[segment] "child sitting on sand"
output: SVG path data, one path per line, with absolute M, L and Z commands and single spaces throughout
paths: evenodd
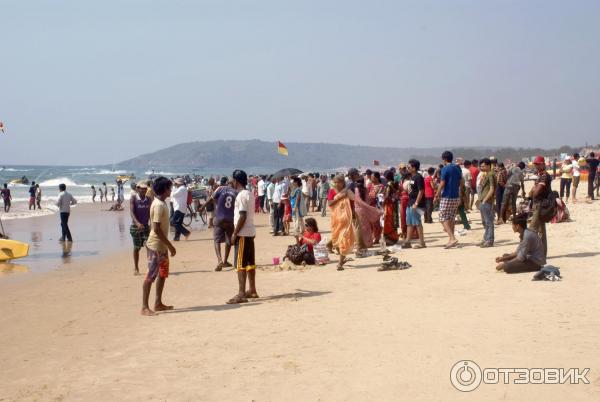
M 301 246 L 306 245 L 306 251 L 304 255 L 304 259 L 303 264 L 311 265 L 315 265 L 314 246 L 321 242 L 321 235 L 320 235 L 316 220 L 313 218 L 306 218 L 305 221 L 305 231 L 302 236 L 296 236 L 297 244 Z

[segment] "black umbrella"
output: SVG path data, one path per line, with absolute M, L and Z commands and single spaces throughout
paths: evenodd
M 282 178 L 286 177 L 295 176 L 303 173 L 301 170 L 293 168 L 286 168 L 278 171 L 279 172 L 274 173 L 272 177 L 275 178 Z

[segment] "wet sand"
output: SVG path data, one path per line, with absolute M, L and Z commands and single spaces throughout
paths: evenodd
M 80 262 L 92 261 L 91 257 L 106 256 L 131 248 L 131 240 L 129 229 L 131 221 L 127 203 L 125 206 L 126 210 L 118 212 L 106 211 L 113 204 L 87 203 L 74 206 L 70 217 L 69 226 L 75 242 L 66 245 L 58 241 L 61 235 L 60 219 L 57 213 L 21 219 L 2 220 L 7 235 L 12 239 L 25 242 L 30 244 L 30 252 L 28 257 L 17 260 L 11 263 L 27 267 L 30 272 L 42 272 L 60 268 L 76 260 Z M 14 272 L 18 270 L 10 270 L 10 265 L 4 264 L 5 269 L 0 269 L 0 273 Z M 196 230 L 202 229 L 201 223 L 195 223 L 191 226 Z
M 231 306 L 224 303 L 237 291 L 234 272 L 214 272 L 215 261 L 210 231 L 195 231 L 190 241 L 179 243 L 165 291 L 165 302 L 175 304 L 176 310 L 153 317 L 140 317 L 142 277 L 133 277 L 129 248 L 115 253 L 74 262 L 57 270 L 28 275 L 25 281 L 0 281 L 0 303 L 4 307 L 0 322 L 1 397 L 7 400 L 227 400 L 243 401 L 488 400 L 596 400 L 600 392 L 600 283 L 600 248 L 598 244 L 600 203 L 569 205 L 574 222 L 549 226 L 549 263 L 562 268 L 563 282 L 531 282 L 531 273 L 509 275 L 495 272 L 494 256 L 514 250 L 518 240 L 508 225 L 496 228 L 497 247 L 486 249 L 473 247 L 483 236 L 478 213 L 470 214 L 475 230 L 460 238 L 463 248 L 443 250 L 445 239 L 439 224 L 425 225 L 428 249 L 400 251 L 399 256 L 414 266 L 406 271 L 376 272 L 380 259 L 374 256 L 349 263 L 345 272 L 337 272 L 334 264 L 282 272 L 269 265 L 273 256 L 283 254 L 291 239 L 269 237 L 266 216 L 260 216 L 256 243 L 259 268 L 257 275 L 260 300 L 243 305 Z M 589 385 L 481 385 L 475 392 L 464 394 L 451 387 L 450 368 L 461 359 L 471 359 L 483 367 L 537 367 L 590 368 Z M 327 220 L 317 217 L 323 233 L 329 231 Z

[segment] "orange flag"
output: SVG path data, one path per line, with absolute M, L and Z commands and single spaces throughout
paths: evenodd
M 278 141 L 278 153 L 285 156 L 288 156 L 288 150 L 287 148 L 282 142 Z

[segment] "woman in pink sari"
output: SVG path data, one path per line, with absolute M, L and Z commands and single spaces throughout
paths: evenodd
M 367 201 L 370 206 L 379 209 L 383 215 L 383 207 L 382 203 L 379 199 L 381 194 L 383 196 L 384 189 L 379 172 L 373 172 L 371 179 L 371 184 L 368 189 Z M 373 235 L 374 245 L 380 242 L 382 231 L 381 221 L 379 220 L 371 225 Z
M 355 192 L 355 211 L 360 224 L 360 235 L 366 247 L 372 247 L 374 240 L 373 225 L 379 225 L 380 219 L 382 212 L 378 209 L 369 205 L 367 202 L 367 192 L 365 186 L 364 178 L 361 177 L 357 180 Z

